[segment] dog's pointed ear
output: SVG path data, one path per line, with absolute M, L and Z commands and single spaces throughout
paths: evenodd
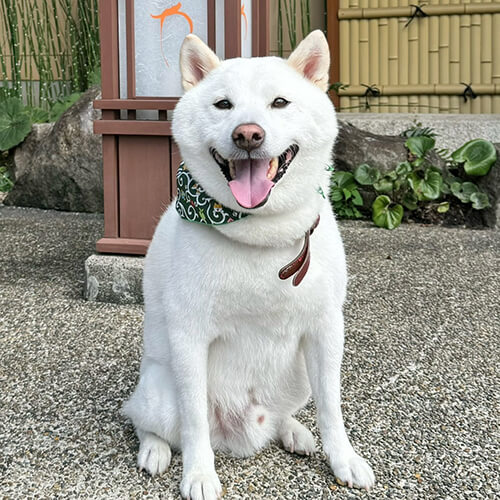
M 287 63 L 301 74 L 308 79 L 322 90 L 326 92 L 328 88 L 330 57 L 329 48 L 326 38 L 321 30 L 315 30 L 306 37 L 301 42 L 288 58 Z
M 213 51 L 199 38 L 192 34 L 188 34 L 184 40 L 180 52 L 180 67 L 182 79 L 182 85 L 185 91 L 189 90 L 199 83 L 206 75 L 220 64 L 220 61 Z

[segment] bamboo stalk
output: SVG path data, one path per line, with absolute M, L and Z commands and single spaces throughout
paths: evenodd
M 419 40 L 418 45 L 419 69 L 419 84 L 429 84 L 429 18 L 423 18 L 419 20 L 419 32 L 418 36 Z M 425 113 L 429 113 L 429 100 L 428 96 L 420 96 L 419 102 L 422 107 L 420 112 Z
M 429 36 L 429 83 L 434 84 L 439 83 L 439 19 L 436 17 L 429 17 L 429 24 L 428 32 Z M 439 97 L 435 95 L 429 95 L 429 110 L 432 112 L 439 112 Z M 437 0 L 431 0 L 431 4 L 435 4 Z M 429 5 L 431 8 L 433 5 Z
M 492 15 L 486 14 L 481 17 L 481 82 L 483 83 L 492 81 L 492 42 L 493 38 L 492 27 Z M 481 96 L 481 113 L 492 113 L 492 98 L 489 96 Z M 496 35 L 500 38 L 500 33 Z
M 460 18 L 460 82 L 471 83 L 470 45 L 471 45 L 471 15 L 462 15 Z M 461 101 L 460 106 L 460 113 L 471 113 L 471 104 L 470 99 L 467 102 Z
M 359 20 L 354 20 L 350 22 L 350 46 L 351 50 L 350 79 L 350 85 L 359 85 L 360 81 L 360 77 L 359 72 L 360 68 L 359 49 Z M 351 98 L 349 102 L 349 107 L 356 106 L 360 103 L 358 98 Z
M 460 81 L 460 18 L 457 14 L 450 16 L 450 83 L 456 83 Z M 460 105 L 460 98 L 456 96 L 450 96 L 450 113 L 459 113 Z M 451 0 L 452 4 L 456 4 L 460 2 L 460 0 Z
M 350 62 L 350 21 L 340 21 L 339 24 L 339 32 L 340 54 L 340 82 L 350 85 L 351 79 L 350 71 L 351 73 Z
M 492 30 L 493 34 L 492 41 L 493 46 L 492 49 L 492 82 L 496 84 L 500 84 L 500 36 L 497 35 L 500 33 L 500 14 L 494 14 L 492 17 Z M 500 113 L 500 96 L 495 96 L 492 103 L 493 113 Z
M 455 5 L 449 5 L 437 4 L 437 2 L 430 2 L 435 5 L 422 5 L 422 10 L 430 16 L 453 15 L 473 14 L 496 13 L 500 13 L 500 4 L 496 3 L 487 3 L 483 2 L 475 3 L 463 3 Z M 396 7 L 371 9 L 369 8 L 359 8 L 339 9 L 339 19 L 366 19 L 388 17 L 401 17 L 410 18 L 415 8 L 407 6 Z M 400 2 L 408 5 L 408 2 Z
M 409 81 L 409 49 L 408 30 L 404 28 L 407 20 L 400 17 L 398 26 L 399 32 L 399 85 L 408 85 Z M 401 112 L 408 112 L 409 99 L 406 95 L 402 95 L 399 99 L 399 106 L 402 108 Z
M 359 21 L 359 66 L 360 64 L 359 73 L 360 84 L 371 85 L 370 76 L 371 65 L 369 47 L 369 21 L 363 19 Z M 368 0 L 361 0 L 360 4 L 362 8 L 368 8 Z
M 481 17 L 478 13 L 471 16 L 471 70 L 470 81 L 474 84 L 481 82 Z M 481 113 L 481 104 L 478 99 L 472 99 L 471 108 L 472 113 Z
M 369 60 L 369 75 L 368 79 L 371 84 L 379 85 L 380 83 L 379 50 L 380 43 L 379 38 L 379 19 L 373 19 L 368 21 L 368 38 Z M 379 0 L 369 0 L 368 5 L 371 7 L 377 7 Z
M 398 34 L 399 26 L 399 22 L 397 18 L 388 18 L 389 30 L 389 83 L 394 85 L 399 83 L 399 38 Z M 399 98 L 395 96 L 390 96 L 388 102 L 388 107 L 394 112 L 399 112 Z M 390 7 L 398 6 L 398 0 L 389 0 Z
M 450 21 L 448 16 L 439 16 L 439 82 L 442 84 L 448 84 L 450 75 L 450 50 L 449 46 L 450 42 L 450 32 L 449 27 Z M 450 106 L 449 97 L 447 96 L 440 96 L 439 101 L 440 112 L 445 113 L 449 113 Z M 449 0 L 442 0 L 444 4 L 449 3 Z
M 279 57 L 283 57 L 284 53 L 283 52 L 283 31 L 282 8 L 282 1 L 284 0 L 278 0 L 278 7 L 277 30 L 278 52 Z
M 378 22 L 378 26 L 380 34 L 380 48 L 378 56 L 380 72 L 379 83 L 381 85 L 385 85 L 389 84 L 389 24 L 388 19 L 381 18 Z M 380 113 L 385 113 L 389 112 L 389 98 L 380 99 L 381 105 L 379 109 Z M 380 4 L 381 8 L 388 7 L 388 0 L 380 0 Z

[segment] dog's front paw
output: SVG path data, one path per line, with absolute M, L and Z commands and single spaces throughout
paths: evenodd
M 145 470 L 152 476 L 163 473 L 167 469 L 170 464 L 171 458 L 171 450 L 167 442 L 150 433 L 143 433 L 141 436 L 140 446 L 137 460 L 138 466 L 140 470 Z
M 342 483 L 350 487 L 362 488 L 369 490 L 375 485 L 375 476 L 369 464 L 361 457 L 354 452 L 353 452 L 346 456 L 337 456 L 336 459 L 330 461 L 331 468 L 337 479 Z
M 221 497 L 222 493 L 222 489 L 221 484 L 215 471 L 209 471 L 195 470 L 184 475 L 181 484 L 181 494 L 183 498 L 190 500 L 215 500 Z

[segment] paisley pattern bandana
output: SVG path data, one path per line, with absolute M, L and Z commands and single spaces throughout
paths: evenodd
M 195 222 L 207 225 L 221 225 L 237 221 L 249 214 L 236 211 L 222 205 L 208 195 L 200 184 L 193 178 L 183 162 L 179 166 L 176 178 L 177 182 L 177 190 L 176 209 L 181 218 L 191 222 Z

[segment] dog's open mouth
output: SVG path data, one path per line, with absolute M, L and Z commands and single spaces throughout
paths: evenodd
M 210 149 L 211 154 L 228 181 L 229 186 L 235 198 L 239 205 L 245 208 L 257 208 L 265 204 L 269 197 L 272 188 L 283 176 L 298 152 L 299 148 L 297 144 L 293 144 L 279 156 L 268 159 L 246 158 L 248 159 L 225 159 L 213 148 Z

